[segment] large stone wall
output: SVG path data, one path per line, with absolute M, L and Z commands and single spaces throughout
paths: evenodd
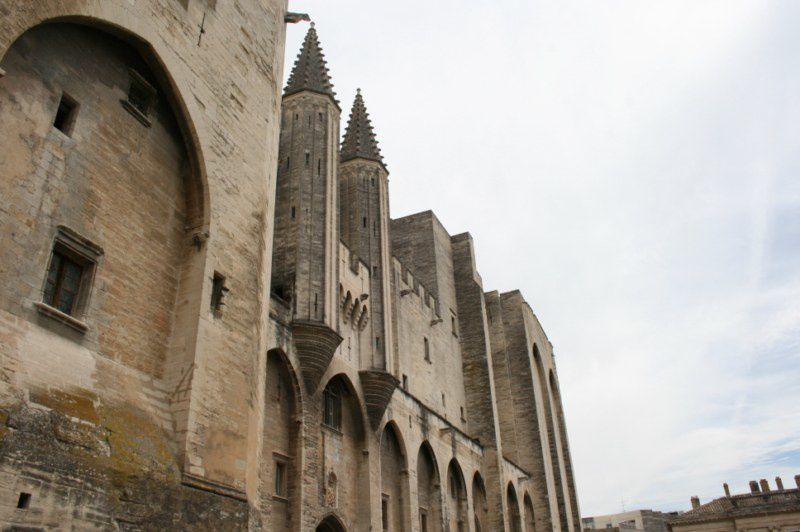
M 0 407 L 3 423 L 0 433 L 0 521 L 28 526 L 176 528 L 176 520 L 186 528 L 238 529 L 259 523 L 256 462 L 261 442 L 263 371 L 266 355 L 266 313 L 262 310 L 268 294 L 279 108 L 286 3 L 282 0 L 222 2 L 163 0 L 51 0 L 20 2 L 0 1 L 0 133 L 4 148 L 0 154 L 0 225 L 2 229 L 0 284 Z M 39 306 L 56 229 L 60 224 L 101 249 L 84 309 L 74 322 Z M 156 88 L 156 105 L 143 122 L 123 105 L 130 81 L 130 67 Z M 68 135 L 52 126 L 62 91 L 77 104 L 77 116 Z M 220 313 L 209 311 L 213 272 L 223 275 L 228 293 Z M 15 508 L 18 493 L 30 493 L 27 510 Z
M 380 216 L 380 227 L 367 224 L 369 257 L 360 257 L 339 241 L 338 107 L 330 95 L 300 90 L 280 100 L 286 0 L 44 0 L 34 3 L 0 2 L 0 226 L 0 524 L 37 529 L 315 530 L 321 522 L 337 530 L 382 530 L 382 501 L 387 500 L 389 531 L 420 532 L 420 508 L 428 509 L 427 530 L 510 530 L 514 523 L 527 530 L 573 529 L 577 504 L 552 346 L 520 293 L 484 293 L 469 235 L 451 237 L 431 211 L 389 222 L 385 174 L 379 174 L 369 216 Z M 61 230 L 96 251 L 93 282 L 84 288 L 81 312 L 70 318 L 41 305 L 53 241 Z M 130 108 L 131 68 L 157 90 L 154 106 L 145 117 Z M 52 126 L 63 91 L 77 107 L 77 118 L 64 132 Z M 338 427 L 325 422 L 325 388 L 337 390 L 342 412 Z M 303 284 L 270 296 L 275 263 L 275 289 L 304 278 Z M 276 205 L 276 173 L 281 164 L 289 168 L 282 174 L 280 203 Z M 537 345 L 542 373 L 534 362 Z

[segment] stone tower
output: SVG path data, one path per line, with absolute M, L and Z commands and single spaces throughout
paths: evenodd
M 335 331 L 337 326 L 336 303 L 338 241 L 338 212 L 336 187 L 340 110 L 313 23 L 307 33 L 284 92 L 282 103 L 282 121 L 279 144 L 279 163 L 277 184 L 272 282 L 272 292 L 290 306 L 293 330 L 300 358 L 303 363 L 303 375 L 312 388 L 321 376 L 341 339 Z
M 341 148 L 339 172 L 339 191 L 341 210 L 341 229 L 342 239 L 352 252 L 368 265 L 370 274 L 371 316 L 372 337 L 374 344 L 372 368 L 393 372 L 393 358 L 391 354 L 393 346 L 391 307 L 389 303 L 390 285 L 390 256 L 388 186 L 388 175 L 360 89 L 358 89 L 349 118 Z

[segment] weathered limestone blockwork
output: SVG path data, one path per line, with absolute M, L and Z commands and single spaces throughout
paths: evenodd
M 469 234 L 451 236 L 431 211 L 393 220 L 389 216 L 388 175 L 362 95 L 358 94 L 340 146 L 340 110 L 315 28 L 311 27 L 281 98 L 285 30 L 286 0 L 44 0 L 33 3 L 0 1 L 0 230 L 0 526 L 29 529 L 350 531 L 576 530 L 578 510 L 558 381 L 549 340 L 520 293 L 484 293 Z M 44 295 L 54 241 L 78 246 L 67 253 L 87 269 L 78 290 L 79 305 L 59 314 Z

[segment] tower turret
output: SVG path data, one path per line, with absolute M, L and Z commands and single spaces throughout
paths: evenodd
M 293 68 L 283 95 L 275 212 L 275 231 L 272 276 L 272 292 L 290 305 L 294 336 L 301 359 L 310 357 L 303 374 L 310 386 L 315 386 L 342 338 L 336 333 L 338 307 L 336 299 L 338 252 L 337 156 L 340 127 L 340 110 L 315 28 L 312 22 Z M 314 346 L 315 353 L 302 353 L 304 343 Z M 324 344 L 326 349 L 319 351 L 318 347 Z
M 390 256 L 388 186 L 388 174 L 359 88 L 355 98 L 341 147 L 339 175 L 339 195 L 342 238 L 347 246 L 367 264 L 370 270 L 371 316 L 370 324 L 375 345 L 372 368 L 393 372 L 391 309 L 389 298 L 391 261 Z

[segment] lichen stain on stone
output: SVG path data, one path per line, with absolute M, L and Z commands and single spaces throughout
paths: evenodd
M 100 413 L 103 424 L 108 429 L 108 441 L 111 451 L 110 466 L 117 480 L 124 482 L 127 476 L 144 474 L 158 480 L 179 482 L 179 471 L 176 458 L 169 439 L 162 429 L 150 420 L 145 413 L 129 406 L 101 406 Z
M 75 389 L 71 392 L 54 389 L 45 390 L 41 389 L 32 389 L 30 392 L 30 398 L 31 402 L 41 405 L 70 417 L 77 418 L 97 425 L 101 421 L 95 406 L 98 402 L 97 395 L 90 391 L 83 389 Z

